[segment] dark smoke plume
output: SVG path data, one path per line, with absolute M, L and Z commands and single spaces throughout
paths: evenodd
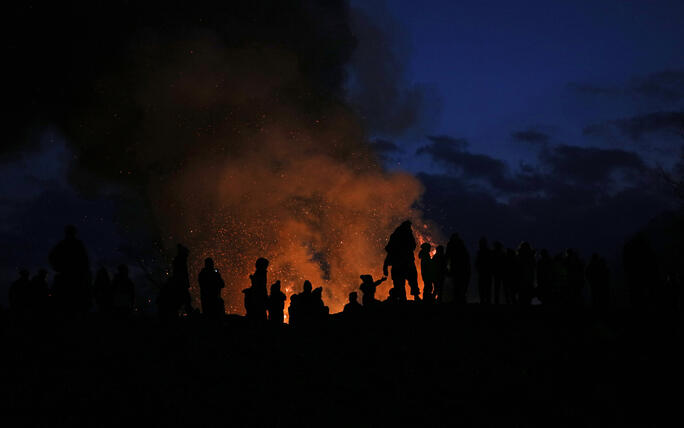
M 194 247 L 194 262 L 212 254 L 229 278 L 228 302 L 236 308 L 245 277 L 257 256 L 271 257 L 274 271 L 291 285 L 306 278 L 331 285 L 328 297 L 337 310 L 347 290 L 356 286 L 357 275 L 380 265 L 383 241 L 395 223 L 414 214 L 412 208 L 422 189 L 412 176 L 384 173 L 365 138 L 362 121 L 344 101 L 345 70 L 358 41 L 350 29 L 350 9 L 344 1 L 253 1 L 243 2 L 127 2 L 18 5 L 8 14 L 13 26 L 9 32 L 10 99 L 14 106 L 15 133 L 3 150 L 4 157 L 31 147 L 32 134 L 45 126 L 57 126 L 65 136 L 74 155 L 69 180 L 85 194 L 120 191 L 130 203 L 121 212 L 121 222 L 125 229 L 152 228 L 165 249 L 183 241 Z

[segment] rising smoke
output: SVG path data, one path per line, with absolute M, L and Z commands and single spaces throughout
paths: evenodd
M 339 310 L 349 290 L 358 286 L 359 273 L 379 274 L 385 242 L 392 228 L 409 216 L 423 225 L 414 206 L 422 191 L 419 181 L 406 174 L 385 172 L 367 143 L 363 123 L 354 109 L 345 103 L 345 71 L 358 41 L 350 28 L 350 10 L 346 2 L 293 1 L 200 2 L 181 8 L 177 5 L 119 2 L 106 5 L 74 4 L 69 8 L 15 6 L 15 25 L 23 28 L 10 42 L 16 80 L 26 83 L 12 90 L 18 130 L 5 154 L 28 148 L 32 131 L 48 124 L 57 126 L 65 135 L 75 156 L 70 173 L 72 184 L 86 194 L 113 190 L 134 196 L 124 200 L 136 202 L 121 209 L 120 222 L 125 230 L 152 230 L 166 251 L 180 241 L 191 247 L 194 273 L 205 256 L 214 256 L 228 283 L 225 297 L 232 311 L 237 311 L 255 259 L 263 255 L 272 261 L 271 279 L 281 279 L 289 292 L 298 291 L 304 278 L 324 287 L 332 310 Z

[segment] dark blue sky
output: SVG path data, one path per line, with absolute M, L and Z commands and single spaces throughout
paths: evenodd
M 682 108 L 682 99 L 671 102 L 631 97 L 593 97 L 574 92 L 567 86 L 574 83 L 616 88 L 653 73 L 684 69 L 684 2 L 678 1 L 435 1 L 427 2 L 394 1 L 390 2 L 354 2 L 381 23 L 390 17 L 397 21 L 392 28 L 396 38 L 405 48 L 406 80 L 434 87 L 441 101 L 442 110 L 428 132 L 468 138 L 473 151 L 501 156 L 511 162 L 528 157 L 524 150 L 507 138 L 512 131 L 534 127 L 553 133 L 555 137 L 574 144 L 588 144 L 581 139 L 581 129 L 591 123 L 664 109 Z
M 314 26 L 297 26 L 275 20 L 262 27 L 225 25 L 241 16 L 232 8 L 213 14 L 218 4 L 207 1 L 189 11 L 145 9 L 144 27 L 184 38 L 184 25 L 206 27 L 230 40 L 252 32 L 267 41 L 285 42 L 300 58 L 308 79 L 338 91 L 344 69 L 348 72 L 347 97 L 360 114 L 388 167 L 415 172 L 425 188 L 422 204 L 426 217 L 438 223 L 446 235 L 458 230 L 471 246 L 483 234 L 513 247 L 526 238 L 536 247 L 577 247 L 585 254 L 596 249 L 618 260 L 621 243 L 650 219 L 677 204 L 657 180 L 657 165 L 684 170 L 680 157 L 684 124 L 684 1 L 394 1 L 380 2 L 353 0 L 351 18 L 321 15 Z M 130 140 L 139 135 L 135 120 L 109 128 L 109 110 L 94 111 L 104 126 L 85 139 L 74 120 L 87 120 L 93 89 L 121 68 L 128 58 L 121 39 L 138 37 L 119 22 L 130 18 L 129 5 L 111 5 L 110 16 L 88 9 L 86 1 L 79 17 L 69 11 L 17 7 L 15 38 L 10 44 L 16 78 L 9 97 L 16 105 L 11 121 L 17 122 L 0 154 L 0 236 L 6 243 L 0 268 L 1 282 L 7 283 L 19 266 L 42 267 L 47 250 L 61 236 L 61 224 L 76 222 L 97 263 L 113 265 L 127 258 L 117 248 L 124 244 L 113 216 L 120 204 L 104 185 L 96 198 L 84 198 L 69 185 L 68 174 L 84 188 L 98 181 L 124 187 L 131 183 L 118 180 L 119 167 L 108 169 L 110 156 L 127 168 L 127 153 L 137 153 Z M 106 107 L 128 102 L 116 86 L 103 97 Z M 137 166 L 143 174 L 167 158 L 143 158 Z M 298 5 L 273 12 L 280 17 L 283 11 L 309 24 Z M 348 27 L 358 39 L 349 63 L 347 53 L 352 50 Z M 171 159 L 184 153 L 182 143 L 169 153 Z M 54 18 L 56 12 L 73 23 L 65 26 Z M 242 4 L 242 13 L 262 12 Z M 74 150 L 92 156 L 85 160 L 76 156 Z M 71 140 L 59 127 L 74 133 Z M 111 129 L 122 132 L 117 141 Z M 178 140 L 193 146 L 194 139 Z M 312 41 L 310 31 L 320 36 Z
M 386 34 L 403 69 L 403 86 L 422 89 L 427 106 L 439 106 L 439 114 L 431 114 L 402 135 L 380 131 L 375 134 L 385 142 L 394 142 L 398 149 L 386 151 L 389 166 L 416 171 L 425 186 L 424 204 L 426 215 L 445 227 L 446 232 L 459 231 L 471 245 L 483 234 L 513 247 L 522 240 L 557 251 L 565 247 L 577 247 L 584 255 L 597 250 L 618 263 L 622 242 L 662 212 L 676 207 L 676 202 L 658 180 L 658 167 L 683 167 L 679 157 L 684 128 L 684 1 L 480 1 L 476 2 L 444 1 L 424 2 L 394 1 L 390 2 L 355 2 Z

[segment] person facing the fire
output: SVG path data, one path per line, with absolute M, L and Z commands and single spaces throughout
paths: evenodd
M 245 297 L 245 306 L 247 317 L 257 321 L 266 321 L 267 317 L 267 302 L 268 298 L 267 285 L 267 270 L 270 262 L 264 258 L 258 258 L 255 264 L 255 273 L 250 275 L 251 287 L 243 290 Z
M 421 269 L 421 275 L 423 282 L 423 297 L 424 301 L 429 302 L 433 301 L 434 293 L 434 272 L 433 263 L 431 255 L 432 246 L 428 242 L 421 244 L 421 249 L 418 256 L 421 261 L 420 263 Z
M 384 275 L 388 275 L 388 267 L 391 266 L 391 275 L 393 283 L 394 295 L 398 301 L 406 301 L 405 283 L 408 282 L 410 287 L 410 292 L 415 300 L 420 300 L 420 291 L 418 287 L 417 276 L 417 271 L 415 265 L 414 253 L 416 246 L 416 242 L 412 232 L 410 220 L 405 220 L 391 235 L 385 249 L 387 253 L 383 266 L 383 271 Z
M 200 289 L 200 297 L 202 310 L 206 317 L 216 319 L 222 317 L 225 313 L 224 301 L 221 297 L 221 291 L 225 285 L 220 273 L 215 267 L 214 262 L 212 258 L 206 258 L 204 267 L 198 276 L 198 281 Z
M 361 275 L 360 278 L 362 281 L 360 288 L 363 294 L 362 299 L 363 306 L 367 308 L 378 302 L 378 300 L 374 297 L 378 286 L 388 278 L 382 277 L 380 280 L 374 281 L 372 275 L 366 275 Z
M 348 303 L 344 306 L 343 310 L 343 314 L 347 317 L 353 319 L 359 316 L 363 310 L 362 305 L 358 303 L 358 296 L 357 292 L 349 292 L 349 298 Z
M 286 295 L 281 290 L 281 282 L 278 280 L 270 286 L 270 295 L 268 298 L 268 318 L 271 323 L 279 325 L 284 323 L 284 307 L 286 299 Z
M 90 288 L 91 284 L 91 274 L 88 254 L 82 241 L 77 238 L 77 229 L 69 224 L 65 229 L 65 237 L 52 250 L 49 255 L 49 261 L 56 274 L 54 278 L 53 294 L 61 311 L 68 314 L 77 313 L 85 313 L 89 309 L 91 296 Z
M 447 260 L 445 254 L 445 250 L 444 246 L 440 245 L 436 247 L 436 252 L 431 261 L 434 285 L 434 293 L 433 300 L 441 301 L 442 291 L 447 269 Z

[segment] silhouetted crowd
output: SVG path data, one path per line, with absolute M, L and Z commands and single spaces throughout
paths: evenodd
M 458 234 L 451 235 L 446 247 L 423 242 L 418 253 L 422 291 L 419 286 L 415 255 L 417 245 L 410 221 L 404 221 L 390 236 L 385 248 L 386 256 L 382 267 L 384 276 L 376 281 L 371 274 L 360 275 L 361 304 L 357 291 L 351 292 L 343 311 L 344 316 L 352 317 L 382 304 L 391 304 L 407 300 L 406 285 L 413 300 L 428 304 L 466 304 L 474 268 L 479 299 L 481 305 L 502 304 L 526 306 L 537 304 L 561 307 L 581 307 L 588 300 L 594 308 L 605 309 L 612 305 L 611 276 L 606 260 L 595 253 L 586 264 L 575 250 L 569 249 L 554 255 L 545 249 L 537 251 L 527 242 L 523 242 L 515 249 L 506 247 L 497 240 L 490 246 L 486 238 L 481 238 L 473 262 L 465 244 Z M 89 312 L 94 304 L 100 313 L 124 315 L 136 310 L 136 289 L 126 265 L 119 265 L 112 278 L 106 268 L 99 268 L 93 281 L 88 255 L 73 226 L 66 226 L 64 239 L 57 244 L 49 254 L 49 262 L 55 274 L 50 288 L 47 270 L 41 269 L 32 278 L 27 270 L 21 270 L 18 278 L 9 288 L 9 301 L 12 312 L 21 318 L 55 313 L 72 316 Z M 668 276 L 663 282 L 658 279 L 657 259 L 645 236 L 639 233 L 624 245 L 623 256 L 626 283 L 632 307 L 637 308 L 669 303 L 679 308 L 681 301 L 679 278 Z M 249 275 L 250 286 L 243 290 L 246 316 L 251 322 L 284 323 L 287 297 L 281 289 L 281 281 L 276 281 L 268 287 L 268 260 L 260 257 L 256 260 L 254 273 Z M 162 284 L 156 301 L 160 319 L 167 320 L 199 312 L 192 305 L 188 267 L 189 249 L 179 243 L 168 279 Z M 315 288 L 306 280 L 300 293 L 291 295 L 288 311 L 290 325 L 305 325 L 315 323 L 328 317 L 329 311 L 323 300 L 323 287 Z M 221 319 L 225 314 L 225 305 L 221 295 L 225 284 L 212 258 L 207 258 L 198 278 L 202 313 L 206 319 Z M 390 276 L 392 285 L 384 303 L 376 298 L 377 289 Z
M 27 270 L 21 270 L 19 279 L 13 282 L 9 289 L 9 304 L 13 312 L 20 318 L 33 318 L 50 314 L 73 315 L 83 314 L 91 310 L 94 302 L 99 312 L 111 314 L 127 314 L 135 309 L 135 286 L 129 276 L 128 265 L 119 265 L 113 276 L 104 267 L 98 270 L 93 281 L 88 255 L 84 245 L 76 236 L 76 229 L 69 225 L 65 229 L 65 237 L 52 250 L 49 255 L 49 263 L 55 273 L 51 288 L 47 283 L 48 270 L 40 269 L 32 278 Z

